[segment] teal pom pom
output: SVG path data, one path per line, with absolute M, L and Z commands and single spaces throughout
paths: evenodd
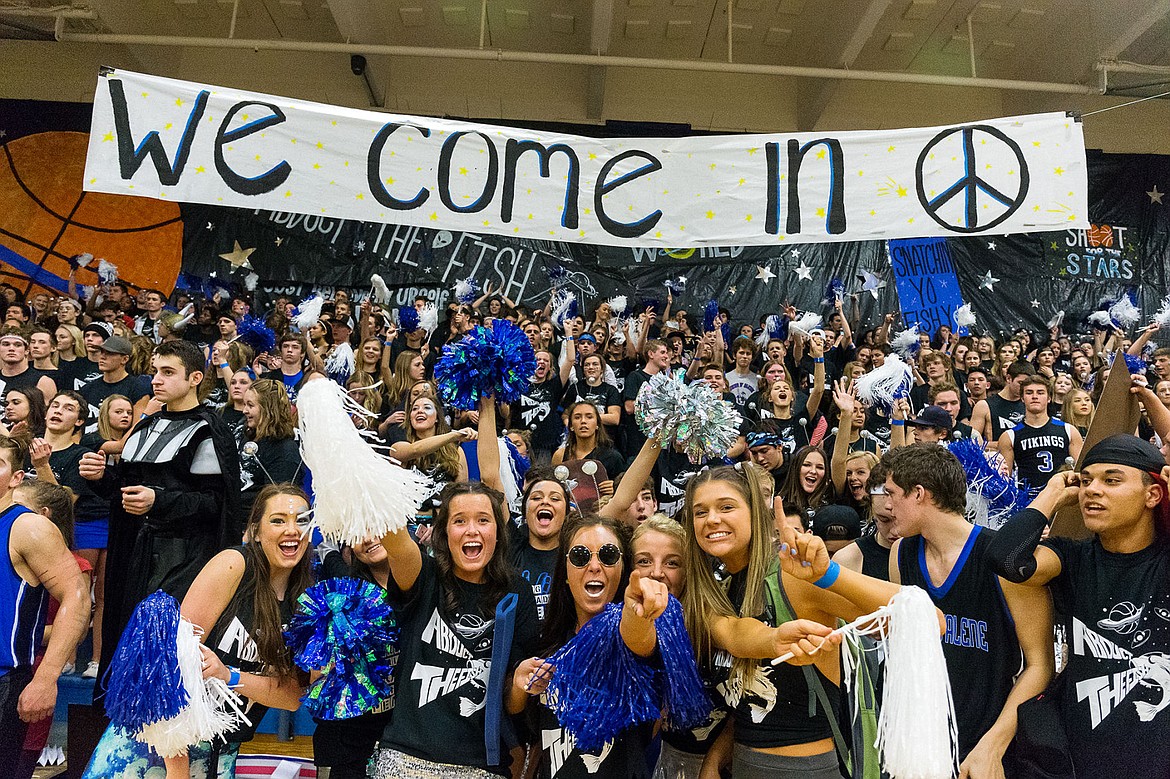
M 527 337 L 517 325 L 507 320 L 494 320 L 492 328 L 477 327 L 457 343 L 444 346 L 443 353 L 435 367 L 435 379 L 443 402 L 451 407 L 462 410 L 476 410 L 481 398 L 493 396 L 500 401 L 509 403 L 517 401 L 529 385 L 529 381 L 536 369 L 535 354 Z
M 327 720 L 352 718 L 373 709 L 393 696 L 393 671 L 396 663 L 398 630 L 394 616 L 380 587 L 357 578 L 336 578 L 323 581 L 307 590 L 298 600 L 298 608 L 285 632 L 286 642 L 293 651 L 295 663 L 305 670 L 321 669 L 324 673 L 311 686 L 305 698 L 306 706 L 314 717 Z
M 189 699 L 183 683 L 177 652 L 177 641 L 180 616 L 178 603 L 172 596 L 160 590 L 145 598 L 135 609 L 120 639 L 105 680 L 106 687 L 105 708 L 112 723 L 132 734 L 137 734 L 147 725 L 173 718 L 188 705 Z

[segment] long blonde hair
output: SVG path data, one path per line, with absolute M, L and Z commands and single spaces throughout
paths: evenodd
M 757 473 L 753 469 L 734 466 L 723 466 L 710 469 L 694 477 L 687 486 L 683 515 L 683 527 L 686 533 L 684 555 L 687 574 L 687 583 L 682 600 L 687 628 L 695 644 L 699 662 L 710 667 L 714 653 L 710 624 L 711 617 L 756 616 L 764 611 L 765 581 L 770 572 L 775 576 L 776 560 L 773 541 L 774 517 L 765 499 Z M 748 560 L 744 601 L 737 613 L 726 591 L 714 577 L 711 556 L 702 550 L 697 541 L 694 524 L 694 502 L 697 489 L 704 484 L 717 481 L 729 483 L 749 505 L 751 519 L 751 535 L 748 548 Z M 754 672 L 760 661 L 753 659 L 733 658 L 732 673 L 746 680 Z

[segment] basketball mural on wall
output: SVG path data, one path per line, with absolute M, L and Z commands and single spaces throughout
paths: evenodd
M 88 135 L 80 132 L 41 132 L 0 143 L 0 279 L 24 293 L 41 288 L 65 293 L 71 256 L 89 252 L 96 260 L 77 272 L 77 286 L 97 284 L 97 258 L 104 258 L 118 267 L 119 278 L 135 288 L 152 287 L 171 292 L 182 262 L 183 225 L 178 204 L 159 200 L 82 192 Z M 111 143 L 110 154 L 116 153 Z

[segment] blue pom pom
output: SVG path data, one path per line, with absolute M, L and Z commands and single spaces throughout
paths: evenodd
M 531 465 L 530 459 L 521 454 L 516 446 L 509 437 L 504 436 L 503 440 L 507 449 L 511 461 L 515 471 L 519 479 L 519 486 L 523 488 L 523 480 Z
M 553 286 L 557 286 L 567 278 L 568 272 L 564 265 L 556 262 L 549 262 L 545 267 L 546 275 Z
M 703 332 L 713 332 L 716 328 L 716 320 L 719 315 L 719 303 L 715 300 L 709 300 L 704 307 Z
M 296 664 L 306 670 L 318 669 L 324 672 L 311 686 L 305 698 L 306 706 L 313 716 L 323 719 L 347 719 L 371 710 L 393 696 L 393 671 L 397 658 L 396 646 L 398 635 L 396 621 L 380 586 L 355 578 L 337 578 L 326 580 L 309 588 L 298 600 L 298 608 L 285 632 L 285 638 L 293 653 Z
M 667 610 L 655 620 L 659 651 L 663 666 L 658 681 L 662 696 L 667 723 L 671 729 L 678 730 L 696 727 L 707 721 L 711 713 L 712 705 L 706 693 L 696 660 L 692 642 L 686 630 L 683 612 L 680 604 L 673 596 L 669 596 Z
M 1124 356 L 1129 372 L 1133 375 L 1141 375 L 1147 373 L 1148 365 L 1142 357 L 1125 353 Z
M 631 725 L 655 720 L 660 716 L 659 700 L 654 681 L 654 671 L 627 648 L 620 636 L 621 605 L 610 603 L 602 613 L 589 620 L 574 637 L 548 660 L 555 670 L 546 695 L 547 705 L 557 716 L 562 727 L 573 735 L 578 748 L 586 752 L 595 752 Z
M 730 323 L 725 321 L 721 324 L 720 329 L 725 346 L 730 347 L 731 339 L 731 327 Z
M 978 495 L 987 505 L 988 523 L 995 528 L 1011 516 L 1027 507 L 1034 492 L 1026 482 L 1018 483 L 1010 476 L 1005 476 L 989 463 L 982 447 L 970 439 L 959 439 L 948 444 L 947 448 L 958 460 L 964 471 L 968 485 L 968 492 Z
M 497 400 L 510 403 L 517 401 L 528 386 L 536 367 L 534 351 L 527 337 L 517 325 L 507 320 L 494 320 L 492 328 L 477 327 L 458 342 L 444 346 L 442 355 L 435 367 L 435 378 L 441 398 L 447 405 L 460 410 L 475 410 L 481 398 L 494 395 Z
M 398 309 L 398 319 L 400 327 L 404 332 L 411 333 L 418 331 L 420 321 L 418 311 L 412 306 L 408 307 L 402 307 Z
M 565 314 L 562 320 L 562 322 L 577 318 L 580 314 L 579 303 L 575 296 L 569 303 Z
M 147 597 L 135 608 L 121 637 L 104 681 L 106 686 L 105 709 L 112 723 L 132 734 L 138 733 L 144 726 L 177 716 L 190 702 L 182 681 L 176 647 L 180 617 L 178 602 L 171 596 L 160 590 Z
M 275 347 L 276 338 L 274 331 L 266 326 L 263 320 L 249 315 L 245 315 L 238 326 L 237 330 L 239 340 L 249 345 L 258 354 L 267 352 L 271 353 Z
M 826 307 L 834 307 L 838 301 L 843 300 L 845 293 L 844 283 L 840 278 L 834 277 L 826 287 L 825 295 L 822 301 L 822 305 Z

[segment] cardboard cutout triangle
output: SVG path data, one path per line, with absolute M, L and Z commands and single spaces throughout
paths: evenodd
M 1118 350 L 1115 354 L 1113 364 L 1108 372 L 1093 418 L 1086 435 L 1075 469 L 1079 471 L 1083 460 L 1091 448 L 1106 437 L 1119 433 L 1134 434 L 1141 416 L 1140 405 L 1135 395 L 1130 392 L 1132 379 L 1122 351 Z M 1079 539 L 1087 538 L 1091 535 L 1085 525 L 1078 505 L 1073 505 L 1060 510 L 1054 519 L 1051 530 L 1051 535 Z

